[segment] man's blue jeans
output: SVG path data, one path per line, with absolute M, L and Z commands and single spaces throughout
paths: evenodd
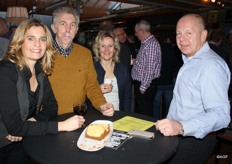
M 169 85 L 163 86 L 159 85 L 157 89 L 156 95 L 155 96 L 153 100 L 153 116 L 156 120 L 157 119 L 165 118 L 168 112 L 169 108 L 173 95 L 173 93 L 174 85 Z

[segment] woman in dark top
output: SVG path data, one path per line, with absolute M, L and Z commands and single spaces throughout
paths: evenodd
M 6 56 L 0 63 L 0 141 L 0 163 L 28 163 L 28 160 L 23 149 L 21 141 L 23 136 L 51 134 L 55 134 L 59 131 L 72 131 L 81 127 L 85 120 L 82 116 L 74 116 L 62 122 L 49 121 L 57 116 L 58 106 L 49 82 L 47 76 L 51 74 L 52 70 L 51 70 L 55 52 L 52 46 L 52 37 L 47 27 L 41 22 L 35 19 L 29 19 L 22 22 L 16 30 L 7 52 Z
M 119 61 L 118 57 L 120 49 L 120 45 L 118 40 L 112 32 L 102 31 L 97 35 L 97 36 L 93 45 L 93 50 L 95 54 L 95 67 L 97 74 L 97 78 L 101 88 L 103 94 L 107 101 L 112 103 L 113 105 L 114 103 L 115 110 L 126 111 L 131 111 L 131 104 L 132 84 L 130 74 L 128 68 L 126 68 L 123 64 L 119 63 Z M 106 84 L 106 80 L 111 81 L 110 84 Z

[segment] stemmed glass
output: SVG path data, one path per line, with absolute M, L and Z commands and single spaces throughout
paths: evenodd
M 87 112 L 87 105 L 84 103 L 74 103 L 73 106 L 73 110 L 76 115 L 79 115 L 84 116 Z M 85 127 L 87 125 L 84 124 L 81 126 Z

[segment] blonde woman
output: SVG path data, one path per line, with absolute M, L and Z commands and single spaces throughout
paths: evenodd
M 47 75 L 50 75 L 52 71 L 52 65 L 54 58 L 53 40 L 49 30 L 43 23 L 35 19 L 29 19 L 22 22 L 16 30 L 8 49 L 6 56 L 0 63 L 0 141 L 0 163 L 21 163 L 25 164 L 29 163 L 21 142 L 24 136 L 35 135 L 54 134 L 60 131 L 70 131 L 75 130 L 81 127 L 85 120 L 82 116 L 74 116 L 62 122 L 48 122 L 57 115 L 58 106 L 49 82 Z
M 97 78 L 101 88 L 102 92 L 107 101 L 108 101 L 114 104 L 115 110 L 126 111 L 131 111 L 131 84 L 132 86 L 129 70 L 123 64 L 119 63 L 119 57 L 120 45 L 118 40 L 115 35 L 111 32 L 105 31 L 101 31 L 97 36 L 93 45 L 93 50 L 95 54 L 95 67 L 97 74 Z

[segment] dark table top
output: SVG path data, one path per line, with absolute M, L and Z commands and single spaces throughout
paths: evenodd
M 166 137 L 162 135 L 159 131 L 156 131 L 154 125 L 146 131 L 155 132 L 155 138 L 152 140 L 148 140 L 137 138 L 133 138 L 128 140 L 116 150 L 111 148 L 106 147 L 98 151 L 94 152 L 89 152 L 81 150 L 77 146 L 77 141 L 82 132 L 85 128 L 82 128 L 72 132 L 62 132 L 55 135 L 34 136 L 24 137 L 23 145 L 29 156 L 34 160 L 40 163 L 45 164 L 64 164 L 81 163 L 88 164 L 92 163 L 97 164 L 111 164 L 118 163 L 122 164 L 126 163 L 141 164 L 146 164 L 161 163 L 165 161 L 171 157 L 174 153 L 178 145 L 178 137 Z M 108 120 L 112 122 L 121 118 L 125 116 L 131 116 L 149 121 L 156 121 L 151 117 L 150 117 L 134 113 L 128 113 L 120 111 L 115 113 L 114 117 L 107 117 L 103 116 L 100 112 L 91 110 L 87 112 L 85 117 L 87 125 L 91 123 L 96 120 Z M 73 115 L 73 112 L 68 114 L 61 115 L 56 119 L 63 120 Z

